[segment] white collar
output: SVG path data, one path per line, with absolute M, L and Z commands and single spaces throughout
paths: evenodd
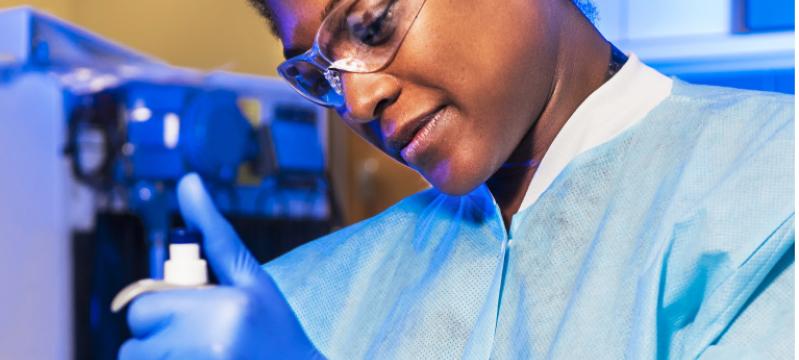
M 671 93 L 673 80 L 642 63 L 635 54 L 630 54 L 627 62 L 613 77 L 595 91 L 580 105 L 561 129 L 548 149 L 527 190 L 519 211 L 526 209 L 537 201 L 540 196 L 561 172 L 577 155 L 609 141 L 642 119 Z

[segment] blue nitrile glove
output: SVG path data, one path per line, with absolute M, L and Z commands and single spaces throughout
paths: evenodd
M 181 212 L 188 226 L 199 230 L 204 234 L 203 248 L 211 268 L 219 279 L 220 286 L 208 289 L 173 290 L 146 294 L 136 299 L 129 308 L 128 322 L 134 338 L 124 343 L 120 351 L 120 359 L 266 359 L 270 358 L 293 359 L 323 358 L 309 340 L 294 314 L 271 278 L 259 265 L 240 240 L 231 226 L 215 208 L 200 179 L 195 173 L 184 177 L 177 186 Z

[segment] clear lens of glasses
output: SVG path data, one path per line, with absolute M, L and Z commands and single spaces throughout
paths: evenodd
M 315 40 L 314 48 L 299 57 L 290 59 L 280 65 L 277 71 L 293 85 L 300 93 L 316 103 L 326 106 L 337 106 L 343 104 L 343 92 L 340 76 L 340 71 L 361 73 L 379 71 L 393 59 L 409 29 L 418 15 L 425 0 L 344 0 L 331 11 L 320 27 Z
M 278 73 L 290 83 L 299 93 L 315 103 L 325 106 L 337 106 L 342 105 L 344 100 L 342 94 L 340 81 L 337 72 L 329 70 L 305 59 L 286 61 L 278 67 Z
M 369 72 L 378 71 L 391 61 L 424 3 L 424 0 L 350 0 L 342 3 L 332 11 L 321 25 L 316 41 L 323 56 L 331 63 L 330 67 L 349 72 Z

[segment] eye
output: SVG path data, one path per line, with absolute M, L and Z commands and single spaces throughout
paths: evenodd
M 319 74 L 314 75 L 304 79 L 304 86 L 308 92 L 316 97 L 321 97 L 330 92 L 331 90 L 330 83 L 325 79 L 323 75 Z
M 388 41 L 394 32 L 395 24 L 393 11 L 397 0 L 392 0 L 380 6 L 370 8 L 363 11 L 356 11 L 348 15 L 347 20 L 347 26 L 351 35 L 360 42 L 368 46 L 378 46 Z
M 331 85 L 325 77 L 323 73 L 310 64 L 302 62 L 300 62 L 290 67 L 285 70 L 285 74 L 292 79 L 294 83 L 300 87 L 304 92 L 314 97 L 320 98 L 331 91 Z

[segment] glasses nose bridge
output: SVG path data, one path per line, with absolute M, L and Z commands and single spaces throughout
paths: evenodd
M 333 89 L 338 95 L 343 95 L 343 88 L 341 78 L 341 73 L 337 70 L 329 67 L 323 70 L 323 74 L 325 78 Z

